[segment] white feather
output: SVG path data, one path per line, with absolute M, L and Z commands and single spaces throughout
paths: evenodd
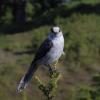
M 22 91 L 26 88 L 27 85 L 28 84 L 24 82 L 24 78 L 23 76 L 18 86 L 17 91 L 17 92 L 21 92 Z

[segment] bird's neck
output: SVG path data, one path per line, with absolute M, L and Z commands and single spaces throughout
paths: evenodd
M 54 39 L 55 38 L 59 38 L 57 37 L 63 36 L 62 33 L 56 34 L 51 33 L 49 36 L 49 38 Z

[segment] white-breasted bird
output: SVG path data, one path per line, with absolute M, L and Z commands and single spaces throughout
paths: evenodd
M 38 65 L 44 65 L 50 68 L 48 69 L 51 70 L 52 70 L 52 68 L 50 64 L 54 63 L 54 62 L 58 61 L 58 60 L 64 52 L 63 53 L 64 45 L 64 39 L 63 34 L 60 28 L 56 26 L 54 27 L 53 28 L 52 26 L 51 31 L 49 35 L 46 40 L 42 43 L 36 54 L 34 59 L 31 64 L 29 70 L 27 72 L 22 78 L 17 88 L 17 91 L 20 92 L 24 89 L 25 89 L 29 81 L 31 80 L 34 73 L 37 69 L 38 67 Z

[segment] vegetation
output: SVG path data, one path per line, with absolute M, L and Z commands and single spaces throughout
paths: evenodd
M 50 78 L 51 78 L 47 84 L 45 84 L 37 77 L 35 77 L 36 81 L 37 81 L 38 87 L 43 93 L 46 98 L 46 100 L 52 100 L 54 98 L 57 87 L 57 83 L 60 75 L 57 71 L 52 71 L 54 72 L 50 74 Z
M 19 0 L 11 0 L 3 1 L 5 0 L 0 0 L 0 99 L 5 100 L 44 100 L 44 97 L 37 85 L 37 84 L 41 85 L 38 80 L 33 78 L 28 88 L 23 93 L 19 94 L 15 91 L 20 79 L 24 74 L 27 70 L 30 64 L 33 59 L 35 53 L 40 44 L 48 34 L 49 30 L 52 26 L 56 25 L 60 26 L 63 31 L 65 39 L 65 50 L 64 50 L 66 55 L 59 60 L 58 68 L 57 69 L 60 73 L 61 77 L 57 83 L 56 96 L 52 99 L 57 100 L 100 100 L 100 61 L 99 63 L 100 57 L 100 4 L 100 0 L 68 0 L 70 1 L 62 4 L 56 3 L 58 4 L 53 6 L 49 3 L 46 3 L 51 5 L 44 7 L 43 3 L 39 2 L 41 0 L 36 0 L 37 2 L 33 3 L 33 0 L 26 1 L 22 0 L 18 1 Z M 41 91 L 45 93 L 48 82 L 52 82 L 52 78 L 49 77 L 47 69 L 39 67 L 37 71 L 35 76 L 39 77 L 44 85 L 45 84 L 44 91 Z M 43 0 L 48 2 L 51 0 Z

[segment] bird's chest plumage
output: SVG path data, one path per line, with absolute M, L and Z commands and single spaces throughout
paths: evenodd
M 50 51 L 51 54 L 56 55 L 60 55 L 58 54 L 63 52 L 63 42 L 62 38 L 58 38 L 56 39 L 55 39 L 51 42 L 53 42 L 53 46 Z
M 58 37 L 52 40 L 53 46 L 47 55 L 49 59 L 49 62 L 53 62 L 59 59 L 63 52 L 64 45 L 64 41 L 63 36 L 59 36 L 61 37 Z

